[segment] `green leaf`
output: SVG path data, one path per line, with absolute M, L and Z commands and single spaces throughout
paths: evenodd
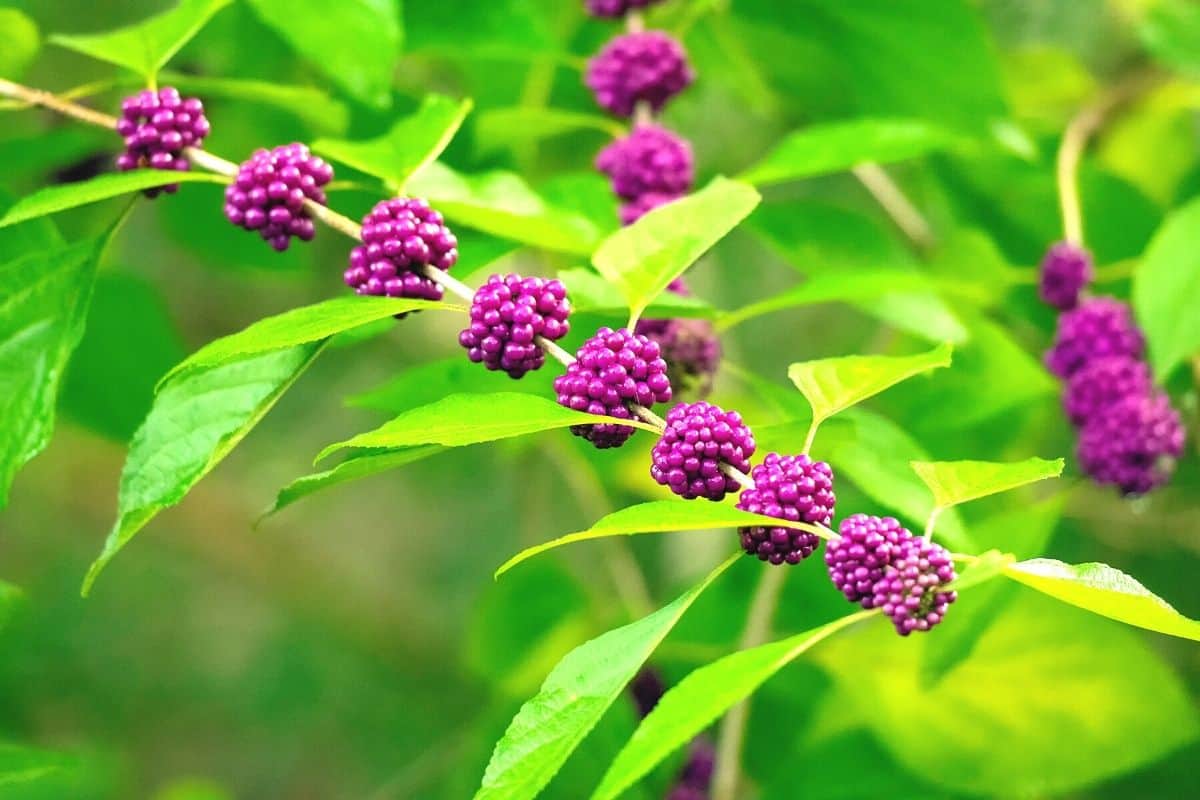
M 475 800 L 524 800 L 535 797 L 546 785 L 597 722 L 700 593 L 737 559 L 736 554 L 718 566 L 698 584 L 671 603 L 646 617 L 587 642 L 567 654 L 547 677 L 538 694 L 522 706 L 492 754 Z
M 1007 576 L 1036 590 L 1069 604 L 1124 623 L 1169 635 L 1200 641 L 1200 622 L 1185 617 L 1131 576 L 1102 563 L 1067 564 L 1053 559 L 1038 558 L 1008 565 L 1004 570 Z
M 464 446 L 577 425 L 615 423 L 656 432 L 652 426 L 637 420 L 625 420 L 589 414 L 566 408 L 547 398 L 514 392 L 499 392 L 490 394 L 454 394 L 430 404 L 407 411 L 379 428 L 325 448 L 317 457 L 319 461 L 338 449 L 378 447 L 392 448 L 428 444 L 438 444 L 448 447 Z
M 484 369 L 459 355 L 449 358 L 418 364 L 403 370 L 375 389 L 346 398 L 347 406 L 366 408 L 396 414 L 429 404 L 455 393 L 488 394 L 499 392 L 516 392 L 546 396 L 552 392 L 553 375 L 551 370 L 540 370 L 515 381 L 504 373 Z
M 1050 478 L 1059 477 L 1064 467 L 1063 459 L 1048 460 L 1037 458 L 1032 458 L 1019 462 L 1004 463 L 975 461 L 933 462 L 912 462 L 912 468 L 933 493 L 935 503 L 938 508 L 945 508 Z
M 1194 234 L 1200 224 L 1200 200 L 1196 200 L 1170 214 L 1151 242 L 1134 275 L 1132 296 L 1137 318 L 1146 334 L 1155 375 L 1162 382 L 1185 360 L 1200 351 L 1200 316 L 1194 312 L 1200 302 L 1200 255 L 1194 245 Z
M 237 333 L 212 341 L 172 368 L 159 384 L 191 370 L 218 365 L 240 357 L 269 352 L 325 339 L 336 334 L 402 313 L 423 310 L 463 310 L 458 306 L 440 302 L 403 298 L 343 296 L 302 307 L 259 320 Z
M 85 205 L 154 187 L 183 182 L 227 183 L 228 178 L 201 171 L 178 172 L 163 170 L 139 169 L 127 172 L 109 173 L 87 180 L 43 188 L 17 201 L 0 219 L 0 228 Z
M 1148 9 L 1138 28 L 1138 32 L 1145 47 L 1159 62 L 1194 78 L 1200 76 L 1200 7 L 1188 0 L 1156 0 Z
M 280 489 L 272 506 L 261 515 L 259 521 L 312 494 L 343 483 L 368 477 L 418 461 L 443 451 L 443 447 L 432 445 L 394 450 L 368 451 L 353 456 L 329 470 L 299 477 Z
M 502 108 L 495 108 L 480 112 L 476 120 L 476 137 L 479 147 L 488 152 L 499 149 L 564 135 L 592 131 L 614 138 L 622 136 L 626 133 L 625 127 L 612 119 L 600 115 L 536 106 L 514 106 Z
M 823 537 L 829 535 L 824 530 L 802 522 L 793 522 L 746 512 L 729 505 L 714 503 L 702 504 L 676 500 L 661 500 L 647 502 L 624 508 L 604 516 L 589 529 L 565 535 L 550 541 L 527 548 L 511 558 L 497 569 L 495 574 L 497 578 L 520 563 L 536 555 L 567 544 L 611 536 L 701 530 L 761 525 L 796 528 L 816 533 Z
M 437 159 L 455 136 L 472 107 L 472 100 L 456 100 L 439 94 L 428 94 L 414 113 L 398 120 L 386 134 L 374 139 L 357 141 L 334 139 L 319 139 L 312 144 L 313 150 L 341 163 L 385 181 L 393 190 L 400 192 L 414 174 Z
M 664 695 L 614 760 L 592 796 L 592 800 L 612 800 L 620 796 L 672 753 L 693 739 L 731 708 L 746 698 L 783 668 L 821 641 L 854 623 L 879 613 L 875 611 L 861 611 L 808 631 L 771 643 L 733 653 L 696 670 Z
M 49 38 L 52 43 L 131 70 L 151 81 L 157 73 L 216 13 L 229 4 L 233 0 L 182 0 L 173 9 L 148 18 L 139 23 L 107 33 L 87 35 L 55 35 Z
M 15 472 L 46 447 L 54 424 L 54 412 L 67 361 L 82 337 L 98 259 L 104 245 L 103 240 L 90 240 L 72 245 L 41 249 L 0 266 L 0 507 L 4 507 Z
M 17 608 L 24 599 L 25 594 L 17 587 L 0 579 L 0 632 L 6 626 L 14 614 Z
M 73 764 L 72 760 L 61 754 L 50 751 L 33 748 L 10 742 L 0 742 L 0 787 L 13 787 L 17 785 L 35 781 L 50 774 L 69 768 Z
M 393 74 L 400 54 L 403 35 L 398 5 L 394 0 L 342 0 L 337 4 L 336 16 L 332 16 L 329 4 L 323 0 L 250 0 L 250 4 L 263 22 L 270 27 L 298 53 L 322 71 L 351 97 L 381 109 L 390 106 Z
M 82 588 L 86 596 L 102 569 L 158 512 L 181 501 L 188 491 L 229 453 L 263 417 L 322 350 L 324 341 L 296 346 L 178 375 L 163 384 L 147 417 L 134 436 L 121 477 L 118 501 L 118 518 L 105 543 L 103 551 L 90 568 Z
M 761 200 L 757 191 L 747 184 L 718 177 L 701 190 L 650 212 L 631 225 L 620 229 L 603 241 L 591 258 L 596 269 L 622 292 L 635 319 L 640 317 L 645 309 L 666 287 L 751 213 Z
M 864 118 L 816 124 L 791 133 L 760 161 L 741 175 L 741 179 L 758 186 L 763 186 L 843 171 L 865 162 L 888 163 L 910 159 L 952 146 L 959 140 L 958 136 L 940 126 L 917 119 L 891 118 Z
M 0 8 L 0 75 L 12 78 L 18 78 L 32 62 L 37 55 L 40 45 L 40 36 L 36 23 L 25 14 L 16 9 Z
M 504 170 L 469 175 L 458 173 L 437 161 L 413 175 L 408 187 L 410 193 L 427 198 L 452 222 L 502 238 L 549 250 L 581 255 L 590 254 L 599 239 L 599 232 L 594 224 L 582 215 L 551 205 L 516 174 Z
M 903 357 L 880 356 L 852 356 L 811 361 L 793 364 L 789 367 L 788 376 L 812 406 L 815 425 L 844 409 L 854 405 L 908 378 L 931 369 L 949 366 L 951 360 L 952 346 L 945 344 L 927 353 Z
M 589 269 L 583 267 L 560 271 L 557 276 L 568 287 L 568 295 L 572 305 L 573 313 L 592 313 L 624 317 L 627 313 L 626 303 L 617 288 Z M 706 302 L 693 296 L 685 296 L 670 292 L 662 292 L 646 309 L 643 315 L 647 318 L 697 317 L 711 317 L 717 312 Z
M 163 73 L 162 81 L 177 87 L 181 92 L 242 101 L 275 108 L 292 114 L 315 130 L 331 134 L 338 134 L 344 131 L 349 123 L 349 111 L 345 104 L 316 88 L 286 85 L 273 82 L 233 78 L 202 77 L 181 73 Z

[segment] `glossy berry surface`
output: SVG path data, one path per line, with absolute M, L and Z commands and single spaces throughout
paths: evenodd
M 1115 356 L 1092 360 L 1076 371 L 1068 380 L 1063 397 L 1063 405 L 1069 419 L 1077 426 L 1084 426 L 1090 421 L 1109 411 L 1112 406 L 1129 396 L 1148 396 L 1153 391 L 1153 384 L 1149 369 L 1144 362 L 1126 356 Z
M 826 462 L 813 461 L 808 455 L 793 456 L 770 453 L 749 473 L 755 488 L 743 490 L 737 504 L 738 509 L 794 522 L 801 522 L 828 527 L 832 520 L 835 504 L 832 470 Z M 821 538 L 812 532 L 784 527 L 750 526 L 739 529 L 742 547 L 746 553 L 773 564 L 797 564 L 811 554 L 819 544 Z
M 277 251 L 286 251 L 293 236 L 307 242 L 314 237 L 314 225 L 304 206 L 305 199 L 324 205 L 327 199 L 322 188 L 334 177 L 332 167 L 322 159 L 311 154 L 304 144 L 295 143 L 270 149 L 259 149 L 241 166 L 234 182 L 226 189 L 224 213 L 231 222 L 247 230 L 255 231 Z
M 943 588 L 957 577 L 949 551 L 939 545 L 911 535 L 902 538 L 891 561 L 884 569 L 884 574 L 873 586 L 870 607 L 878 608 L 891 619 L 897 632 L 904 637 L 915 632 L 927 632 L 943 620 L 948 606 L 956 600 L 956 591 L 947 591 Z
M 871 516 L 859 513 L 843 519 L 839 527 L 839 537 L 827 545 L 824 557 L 830 577 L 834 585 L 849 601 L 862 604 L 864 608 L 873 608 L 874 585 L 884 577 L 885 569 L 897 554 L 902 543 L 913 537 L 895 518 Z
M 631 10 L 645 8 L 661 0 L 585 0 L 585 7 L 592 16 L 604 18 L 618 18 L 623 16 Z
M 503 371 L 515 379 L 541 367 L 545 361 L 545 354 L 535 340 L 539 335 L 553 342 L 561 338 L 569 331 L 570 306 L 564 285 L 560 281 L 509 274 L 504 276 L 493 275 L 476 290 L 470 310 L 470 325 L 459 334 L 459 344 L 467 350 L 471 361 L 484 364 L 488 370 Z
M 1077 306 L 1082 292 L 1091 282 L 1094 276 L 1092 258 L 1086 250 L 1066 242 L 1060 242 L 1051 247 L 1041 262 L 1039 276 L 1039 296 L 1047 304 L 1060 310 L 1070 310 Z
M 1116 486 L 1125 495 L 1140 495 L 1166 483 L 1174 470 L 1175 462 L 1183 453 L 1185 433 L 1180 417 L 1164 393 L 1130 395 L 1089 420 L 1082 430 L 1078 443 L 1077 453 L 1082 470 L 1099 483 Z
M 116 123 L 116 130 L 124 139 L 125 149 L 116 159 L 116 167 L 122 171 L 146 168 L 181 171 L 190 170 L 190 161 L 182 154 L 185 147 L 200 147 L 210 130 L 210 124 L 205 116 L 202 102 L 196 98 L 183 98 L 174 87 L 163 87 L 157 91 L 145 90 L 124 99 L 121 105 L 121 114 Z M 147 196 L 154 197 L 163 191 L 174 193 L 178 188 L 178 183 L 144 190 Z
M 1118 356 L 1140 359 L 1145 351 L 1144 337 L 1134 320 L 1130 307 L 1125 303 L 1110 297 L 1095 297 L 1085 301 L 1076 308 L 1060 315 L 1055 342 L 1044 358 L 1050 371 L 1062 378 L 1068 378 L 1090 361 L 1095 359 Z
M 589 61 L 584 82 L 593 92 L 598 105 L 613 113 L 625 117 L 631 116 L 637 103 L 645 102 L 655 111 L 659 111 L 668 100 L 688 86 L 693 81 L 693 73 L 683 48 L 677 40 L 659 31 L 646 31 L 617 36 L 598 54 Z
M 652 451 L 651 475 L 655 481 L 685 499 L 706 498 L 715 501 L 721 501 L 727 493 L 736 493 L 740 487 L 736 481 L 722 473 L 721 465 L 726 464 L 744 473 L 750 470 L 749 460 L 756 448 L 752 433 L 737 412 L 727 412 L 717 406 L 704 402 L 678 404 L 665 416 L 666 427 Z
M 444 292 L 440 285 L 422 273 L 426 267 L 447 271 L 458 261 L 457 239 L 445 225 L 443 217 L 423 199 L 402 197 L 380 201 L 362 221 L 362 244 L 351 250 L 348 267 L 344 273 L 344 282 L 361 295 L 384 296 L 438 301 L 442 299 Z
M 693 158 L 691 146 L 688 142 L 670 131 L 657 125 L 647 124 L 637 126 L 630 135 L 614 140 L 597 155 L 596 168 L 610 178 L 614 194 L 625 200 L 634 200 L 648 193 L 679 195 L 690 190 L 693 180 Z
M 566 373 L 555 379 L 554 388 L 560 405 L 580 411 L 623 419 L 635 418 L 627 404 L 635 403 L 648 408 L 657 402 L 669 402 L 672 394 L 666 366 L 657 344 L 624 328 L 616 330 L 602 326 L 594 336 L 584 342 L 576 354 L 577 360 L 568 367 Z M 618 447 L 636 431 L 633 427 L 611 423 L 571 426 L 572 432 L 590 441 L 599 448 Z

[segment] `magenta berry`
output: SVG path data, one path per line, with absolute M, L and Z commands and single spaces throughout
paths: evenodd
M 1082 430 L 1078 443 L 1078 458 L 1083 471 L 1099 483 L 1116 486 L 1125 495 L 1138 495 L 1146 493 L 1168 481 L 1184 448 L 1185 432 L 1178 413 L 1172 406 L 1169 398 L 1163 393 L 1131 395 L 1112 405 L 1089 420 Z
M 398 297 L 436 301 L 443 298 L 443 288 L 423 273 L 426 267 L 447 271 L 456 263 L 458 256 L 456 236 L 445 226 L 443 216 L 422 199 L 402 197 L 381 201 L 364 217 L 362 225 L 362 244 L 351 250 L 348 267 L 344 273 L 345 283 L 361 295 Z
M 210 125 L 204 114 L 203 104 L 196 98 L 183 99 L 174 87 L 163 87 L 157 91 L 145 90 L 122 100 L 121 115 L 116 122 L 116 131 L 124 138 L 125 150 L 115 159 L 118 170 L 126 171 L 147 167 L 166 170 L 185 171 L 190 170 L 190 163 L 183 153 L 184 148 L 200 146 L 210 131 Z M 179 188 L 177 183 L 145 190 L 146 196 L 153 197 L 162 191 L 173 193 Z
M 634 200 L 624 203 L 620 206 L 619 213 L 620 220 L 623 225 L 631 225 L 639 220 L 642 216 L 659 207 L 679 199 L 679 195 L 652 192 L 641 195 Z
M 552 341 L 562 338 L 569 330 L 570 305 L 564 285 L 560 281 L 509 274 L 504 276 L 493 275 L 475 292 L 470 311 L 470 326 L 460 333 L 459 342 L 467 351 L 471 361 L 484 364 L 488 370 L 504 371 L 515 379 L 541 367 L 545 360 L 545 354 L 535 340 L 538 335 Z
M 293 143 L 268 150 L 260 149 L 241 165 L 234 181 L 226 190 L 224 213 L 231 222 L 247 230 L 255 231 L 277 251 L 286 251 L 293 236 L 307 242 L 314 237 L 314 224 L 303 204 L 307 199 L 324 206 L 327 199 L 322 188 L 332 180 L 334 170 L 327 162 L 311 154 L 305 144 Z
M 827 527 L 831 523 L 835 504 L 832 469 L 826 462 L 814 462 L 808 455 L 788 456 L 771 453 L 749 473 L 755 488 L 744 490 L 736 506 L 745 511 L 795 522 L 803 522 Z M 739 532 L 742 546 L 746 553 L 773 564 L 797 564 L 811 554 L 819 544 L 820 537 L 808 531 L 783 527 L 750 526 L 741 528 Z
M 669 402 L 672 394 L 665 361 L 661 357 L 658 345 L 643 336 L 636 335 L 623 328 L 618 330 L 602 327 L 579 348 L 576 361 L 567 368 L 567 372 L 555 379 L 554 386 L 559 404 L 580 411 L 623 419 L 635 418 L 627 404 L 634 403 L 648 408 L 656 402 Z M 590 441 L 599 448 L 617 447 L 623 444 L 635 431 L 633 427 L 610 423 L 571 426 L 572 432 Z
M 657 483 L 667 487 L 675 494 L 687 499 L 706 498 L 717 502 L 740 488 L 738 482 L 721 472 L 721 465 L 726 464 L 742 472 L 750 470 L 749 460 L 756 448 L 752 433 L 737 412 L 729 412 L 705 402 L 679 403 L 666 415 L 666 428 L 652 450 L 651 475 Z
M 693 81 L 693 73 L 683 48 L 675 39 L 659 31 L 647 31 L 617 36 L 596 56 L 589 62 L 584 82 L 592 90 L 599 105 L 615 114 L 626 117 L 631 116 L 637 103 L 645 102 L 656 112 L 672 97 L 688 86 Z
M 946 591 L 944 587 L 956 578 L 952 559 L 948 551 L 940 545 L 910 534 L 901 539 L 890 563 L 885 566 L 883 577 L 874 584 L 869 607 L 879 608 L 891 619 L 896 630 L 903 637 L 915 631 L 927 632 L 943 620 L 948 606 L 956 600 L 956 591 Z
M 1078 426 L 1084 426 L 1091 420 L 1107 412 L 1114 405 L 1129 396 L 1146 396 L 1151 393 L 1153 385 L 1149 369 L 1144 362 L 1123 356 L 1115 356 L 1092 360 L 1079 369 L 1068 379 L 1063 399 L 1064 408 L 1072 423 Z
M 623 16 L 631 10 L 647 7 L 661 0 L 585 0 L 586 9 L 592 16 L 604 18 L 618 18 Z
M 596 168 L 611 178 L 614 193 L 626 200 L 634 200 L 648 193 L 679 195 L 690 190 L 693 180 L 693 158 L 690 144 L 674 133 L 657 125 L 638 125 L 628 136 L 617 139 L 604 148 L 597 156 Z
M 1094 275 L 1091 256 L 1086 250 L 1067 242 L 1059 242 L 1050 248 L 1040 265 L 1039 286 L 1039 295 L 1045 303 L 1060 310 L 1071 310 L 1077 306 L 1081 292 L 1091 283 Z
M 1060 315 L 1055 342 L 1045 359 L 1048 368 L 1059 377 L 1068 378 L 1092 359 L 1119 356 L 1140 359 L 1144 352 L 1144 337 L 1134 321 L 1131 310 L 1127 304 L 1110 297 L 1097 297 L 1086 300 L 1076 308 Z
M 860 603 L 866 608 L 873 608 L 874 587 L 884 576 L 886 568 L 900 552 L 901 543 L 913 537 L 895 518 L 870 516 L 860 513 L 844 518 L 839 527 L 839 537 L 827 545 L 824 557 L 832 583 L 849 601 Z

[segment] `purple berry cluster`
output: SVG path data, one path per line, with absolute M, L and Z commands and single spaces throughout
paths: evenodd
M 831 523 L 835 505 L 832 470 L 826 462 L 813 461 L 808 455 L 788 456 L 770 453 L 749 473 L 755 488 L 744 490 L 736 506 L 744 511 L 794 522 L 801 522 L 828 527 Z M 746 553 L 773 564 L 797 564 L 813 553 L 821 540 L 817 535 L 808 531 L 779 526 L 750 526 L 739 529 L 741 544 Z
M 840 536 L 827 545 L 825 560 L 831 580 L 849 601 L 858 603 L 865 609 L 878 608 L 891 619 L 897 632 L 904 636 L 916 631 L 927 631 L 942 621 L 949 605 L 955 601 L 956 593 L 943 588 L 956 578 L 951 555 L 941 546 L 914 535 L 893 518 L 855 514 L 844 519 L 839 527 Z
M 659 111 L 667 101 L 691 84 L 693 73 L 683 48 L 677 40 L 659 30 L 624 34 L 615 38 L 597 55 L 590 60 L 585 75 L 585 83 L 592 91 L 599 105 L 613 114 L 630 117 L 638 104 L 645 103 L 655 112 Z
M 750 469 L 749 460 L 757 448 L 752 434 L 738 412 L 729 412 L 705 402 L 679 403 L 666 415 L 666 428 L 652 450 L 651 475 L 657 483 L 667 487 L 675 494 L 687 499 L 705 498 L 715 501 L 721 501 L 726 494 L 738 492 L 739 484 L 721 471 L 722 464 L 728 465 L 744 473 Z
M 689 747 L 688 758 L 676 778 L 676 782 L 667 795 L 667 800 L 707 800 L 715 766 L 715 748 L 709 739 L 704 735 L 694 738 Z M 640 717 L 645 718 L 657 705 L 666 690 L 666 686 L 657 670 L 645 666 L 635 677 L 629 687 Z
M 665 195 L 676 197 L 690 191 L 693 181 L 693 158 L 690 143 L 666 129 L 654 124 L 640 124 L 627 136 L 614 140 L 599 153 L 596 160 L 596 169 L 610 177 L 614 194 L 626 201 L 634 201 L 647 194 Z
M 467 349 L 471 361 L 484 364 L 488 370 L 504 371 L 515 380 L 543 366 L 546 355 L 535 339 L 540 336 L 555 342 L 568 333 L 570 307 L 565 288 L 560 281 L 509 274 L 504 276 L 493 275 L 475 293 L 470 310 L 470 325 L 459 334 L 459 344 Z
M 593 17 L 608 18 L 619 18 L 625 16 L 631 9 L 645 8 L 661 0 L 585 0 L 586 9 Z
M 1185 434 L 1180 417 L 1165 393 L 1152 391 L 1127 395 L 1087 422 L 1081 429 L 1077 451 L 1081 468 L 1099 484 L 1116 486 L 1125 495 L 1144 494 L 1169 481 L 1176 461 L 1183 453 Z
M 1067 379 L 1091 360 L 1109 357 L 1142 358 L 1145 350 L 1144 337 L 1134 321 L 1131 309 L 1127 304 L 1110 297 L 1097 297 L 1085 301 L 1076 308 L 1059 316 L 1055 342 L 1046 355 L 1047 368 L 1060 378 Z
M 277 251 L 286 251 L 293 236 L 307 242 L 314 237 L 314 225 L 304 205 L 307 199 L 324 206 L 326 198 L 323 188 L 333 177 L 333 168 L 322 159 L 311 154 L 305 144 L 293 143 L 270 149 L 259 149 L 241 165 L 233 183 L 226 189 L 224 213 L 230 222 L 247 230 L 255 231 Z
M 1047 304 L 1061 311 L 1069 311 L 1077 306 L 1082 293 L 1093 280 L 1094 274 L 1092 259 L 1087 251 L 1068 242 L 1059 242 L 1050 248 L 1040 265 L 1039 296 Z
M 402 197 L 380 201 L 362 220 L 362 244 L 351 250 L 348 267 L 344 273 L 345 283 L 361 295 L 387 296 L 437 301 L 442 299 L 444 291 L 440 285 L 424 275 L 423 270 L 428 266 L 447 272 L 456 262 L 458 257 L 456 236 L 445 226 L 443 216 L 422 199 Z
M 721 343 L 710 320 L 698 318 L 678 318 L 658 319 L 639 319 L 634 332 L 646 336 L 659 344 L 664 359 L 668 365 L 668 375 L 674 388 L 679 392 L 689 392 L 700 398 L 706 397 L 712 390 L 714 377 L 722 355 Z M 668 291 L 687 297 L 688 291 L 682 279 L 677 279 L 668 286 Z
M 115 159 L 118 170 L 126 171 L 147 167 L 166 170 L 189 171 L 190 163 L 183 153 L 185 147 L 199 147 L 210 131 L 210 125 L 204 114 L 203 104 L 196 98 L 183 99 L 175 87 L 163 87 L 157 91 L 145 90 L 124 99 L 121 105 L 121 114 L 116 123 L 116 132 L 124 138 L 125 150 Z M 173 193 L 179 188 L 177 183 L 145 190 L 146 196 L 155 197 L 162 191 Z
M 666 363 L 662 358 L 657 344 L 624 328 L 617 330 L 602 326 L 594 336 L 584 342 L 576 354 L 577 360 L 568 367 L 566 373 L 555 379 L 554 387 L 559 405 L 575 410 L 622 419 L 634 419 L 628 404 L 635 403 L 648 408 L 657 402 L 669 402 L 672 395 Z M 571 426 L 571 431 L 593 443 L 598 448 L 620 447 L 635 431 L 634 427 L 613 423 Z

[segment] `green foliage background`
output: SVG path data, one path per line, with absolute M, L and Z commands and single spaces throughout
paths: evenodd
M 188 354 L 263 317 L 339 295 L 348 241 L 330 230 L 280 256 L 222 219 L 220 186 L 191 182 L 178 195 L 135 205 L 100 264 L 85 332 L 62 383 L 52 444 L 17 475 L 0 523 L 0 577 L 22 590 L 0 594 L 0 798 L 464 798 L 474 793 L 497 738 L 561 657 L 580 643 L 645 613 L 617 600 L 599 541 L 530 560 L 493 582 L 493 570 L 518 550 L 588 526 L 613 509 L 662 496 L 645 475 L 648 435 L 622 451 L 597 453 L 561 432 L 448 451 L 308 499 L 250 526 L 319 451 L 480 378 L 448 364 L 405 372 L 435 359 L 464 360 L 455 341 L 460 317 L 431 311 L 336 342 L 227 460 L 115 560 L 86 602 L 78 586 L 112 522 L 121 463 L 160 378 Z M 668 0 L 654 23 L 683 33 L 699 80 L 667 110 L 666 121 L 694 142 L 700 179 L 746 174 L 760 185 L 765 202 L 688 274 L 699 298 L 724 311 L 726 359 L 715 398 L 755 423 L 762 447 L 798 448 L 810 411 L 785 379 L 789 363 L 848 354 L 909 354 L 954 341 L 954 367 L 905 383 L 824 427 L 814 452 L 844 463 L 838 513 L 889 511 L 919 528 L 929 504 L 907 461 L 1070 456 L 1073 441 L 1040 358 L 1054 323 L 1034 294 L 1035 262 L 1060 233 L 1052 164 L 1062 128 L 1078 110 L 1127 77 L 1156 69 L 1162 80 L 1101 134 L 1081 170 L 1086 231 L 1107 292 L 1134 298 L 1158 369 L 1195 430 L 1196 382 L 1181 361 L 1195 352 L 1200 262 L 1196 255 L 1200 14 L 1184 0 L 794 0 Z M 897 640 L 878 621 L 838 634 L 767 682 L 755 697 L 745 768 L 761 797 L 1181 797 L 1195 794 L 1200 670 L 1195 643 L 1124 627 L 1013 585 L 990 584 L 965 594 L 942 629 L 922 641 Z M 462 217 L 460 278 L 495 265 L 547 274 L 585 266 L 599 238 L 615 229 L 615 206 L 590 160 L 614 131 L 580 83 L 580 66 L 614 31 L 583 16 L 575 0 L 356 0 L 335 4 L 244 0 L 227 4 L 168 64 L 170 79 L 204 97 L 214 131 L 205 148 L 237 161 L 259 145 L 318 140 L 353 164 L 342 142 L 410 143 L 421 131 L 395 123 L 420 109 L 449 120 L 467 109 L 426 94 L 472 99 L 473 107 L 440 161 L 413 176 L 410 188 L 443 199 Z M 1071 464 L 1060 481 L 968 505 L 943 516 L 940 530 L 986 549 L 1117 565 L 1196 619 L 1200 476 L 1193 448 L 1169 488 L 1131 504 L 1085 482 Z M 165 8 L 165 3 L 29 0 L 0 7 L 0 76 L 59 91 L 97 81 L 130 82 L 129 73 L 44 41 L 48 35 L 105 32 Z M 116 137 L 40 111 L 1 112 L 0 208 L 42 186 L 107 170 Z M 760 566 L 740 559 L 698 599 L 652 659 L 673 682 L 733 649 Z M 917 255 L 855 179 L 814 156 L 808 125 L 843 121 L 838 146 L 882 161 L 932 222 L 940 244 Z M 729 531 L 633 538 L 656 608 L 677 597 L 733 548 Z M 589 793 L 636 726 L 632 706 L 618 701 L 543 796 L 575 799 Z M 847 612 L 815 562 L 790 576 L 775 627 L 780 637 L 814 628 Z M 128 201 L 121 198 L 55 215 L 53 223 L 69 243 L 103 236 Z M 380 196 L 379 180 L 339 164 L 333 207 L 357 218 Z M 0 229 L 0 263 L 58 237 L 45 220 Z M 624 317 L 621 296 L 611 292 L 576 320 L 575 335 Z M 670 760 L 627 796 L 660 797 L 675 764 Z M 123 88 L 103 86 L 85 102 L 113 111 Z M 546 375 L 520 385 L 492 380 L 483 389 L 544 392 Z M 421 164 L 387 148 L 397 184 Z M 1131 275 L 1158 275 L 1159 292 L 1131 289 Z M 530 223 L 529 202 L 551 210 Z

